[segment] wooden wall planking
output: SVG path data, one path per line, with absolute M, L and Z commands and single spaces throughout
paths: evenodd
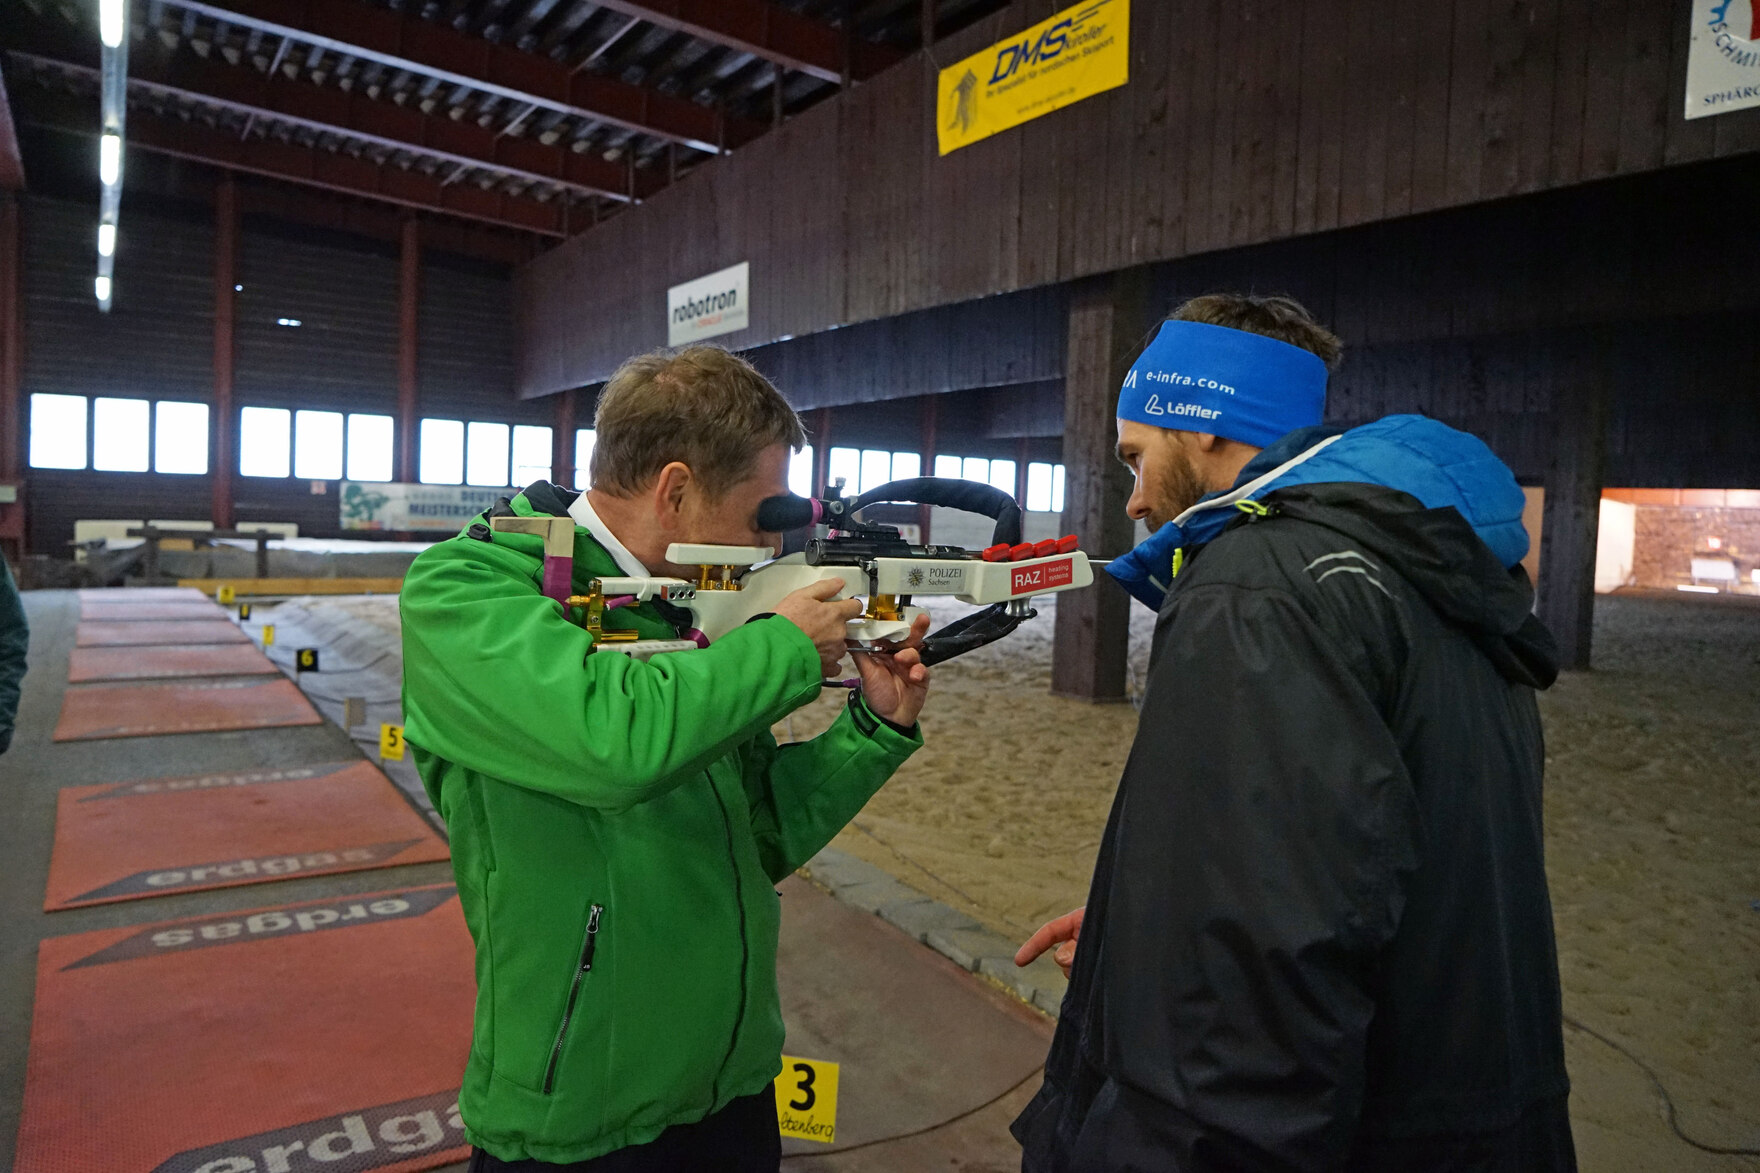
M 1636 0 L 1446 0 L 1415 6 L 1390 0 L 1146 0 L 1133 6 L 1131 83 L 942 157 L 934 144 L 935 69 L 1052 14 L 1057 0 L 1021 0 L 921 53 L 536 260 L 520 271 L 524 395 L 600 381 L 623 356 L 663 344 L 665 287 L 745 259 L 753 263 L 751 328 L 723 340 L 738 347 L 1108 271 L 1760 149 L 1760 110 L 1686 122 L 1681 115 L 1688 19 L 1681 7 Z

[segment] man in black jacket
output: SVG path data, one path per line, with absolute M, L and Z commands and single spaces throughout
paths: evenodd
M 1085 908 L 1044 926 L 1021 950 L 1021 964 L 1053 945 L 1072 976 L 1040 1093 L 1014 1124 L 1027 1173 L 1362 1170 L 1545 1173 L 1576 1168 L 1566 1104 L 1559 984 L 1541 833 L 1542 736 L 1534 693 L 1557 675 L 1551 638 L 1531 614 L 1521 489 L 1481 441 L 1419 416 L 1393 416 L 1347 432 L 1317 426 L 1338 341 L 1289 300 L 1215 296 L 1188 303 L 1163 324 L 1126 376 L 1119 403 L 1119 454 L 1137 478 L 1129 509 L 1155 533 L 1111 570 L 1132 593 L 1159 610 L 1138 735 L 1118 789 Z

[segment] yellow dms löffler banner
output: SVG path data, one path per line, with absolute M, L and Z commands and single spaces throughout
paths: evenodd
M 1128 79 L 1129 0 L 1093 0 L 1077 5 L 940 71 L 937 113 L 938 144 L 942 155 L 1093 95 L 1125 84 Z

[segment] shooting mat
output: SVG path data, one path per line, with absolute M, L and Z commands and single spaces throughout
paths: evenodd
M 68 681 L 74 683 L 191 677 L 272 674 L 279 670 L 252 644 L 217 644 L 215 645 L 76 648 L 71 652 Z
M 195 587 L 135 587 L 131 588 L 83 588 L 77 593 L 81 601 L 156 602 L 205 600 L 207 596 Z
M 205 619 L 105 622 L 81 621 L 76 633 L 76 647 L 130 646 L 145 645 L 200 645 L 250 642 L 250 637 L 216 611 L 214 618 Z
M 94 685 L 66 690 L 53 741 L 63 741 L 320 724 L 322 720 L 292 681 L 280 677 L 272 680 L 232 680 L 192 683 Z
M 357 761 L 64 788 L 60 789 L 45 911 L 147 897 L 161 894 L 274 881 L 289 877 L 349 871 L 447 859 L 447 846 L 372 763 Z
M 305 1173 L 409 1173 L 464 1159 L 468 1150 L 454 1105 L 470 1039 L 474 996 L 472 948 L 452 885 L 413 888 L 50 938 L 39 945 L 35 1005 L 14 1173 L 179 1173 L 279 1169 Z
M 204 600 L 197 601 L 143 602 L 113 601 L 81 601 L 80 618 L 86 621 L 125 622 L 148 620 L 208 620 L 225 618 L 226 613 L 214 603 Z

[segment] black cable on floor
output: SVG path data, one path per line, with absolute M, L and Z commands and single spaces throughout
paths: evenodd
M 1678 1139 L 1694 1148 L 1709 1154 L 1727 1155 L 1760 1156 L 1760 1149 L 1716 1146 L 1701 1142 L 1684 1132 L 1677 1121 L 1675 1105 L 1669 1093 L 1652 1067 L 1623 1045 L 1567 1015 L 1563 1022 L 1605 1044 L 1631 1061 L 1645 1073 L 1665 1107 L 1667 1123 Z
M 833 1148 L 818 1152 L 802 1152 L 783 1155 L 782 1160 L 813 1157 L 818 1158 L 840 1155 L 921 1136 L 940 1130 L 986 1110 L 1011 1095 L 1044 1070 L 1040 1067 L 1034 1069 L 1016 1083 L 988 1101 L 940 1122 L 909 1132 L 839 1148 Z

